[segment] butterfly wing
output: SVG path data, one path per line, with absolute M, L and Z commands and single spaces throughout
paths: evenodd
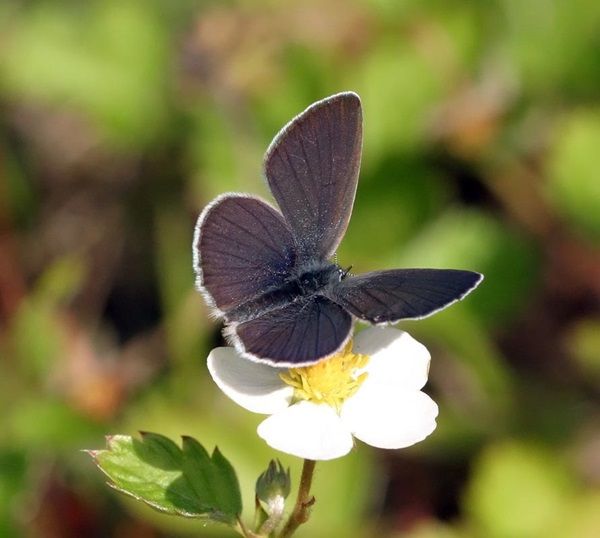
M 274 139 L 265 155 L 265 174 L 272 193 L 289 225 L 298 245 L 298 254 L 302 260 L 327 259 L 333 255 L 346 230 L 351 214 L 357 186 L 362 144 L 362 113 L 360 99 L 355 93 L 345 92 L 327 98 L 313 104 L 284 127 Z
M 392 270 L 371 272 L 342 280 L 328 291 L 328 296 L 358 318 L 373 323 L 393 323 L 402 319 L 417 319 L 429 316 L 463 298 L 479 284 L 484 277 L 479 273 L 461 270 L 437 269 L 398 269 Z
M 215 307 L 220 315 L 268 289 L 283 283 L 295 261 L 294 239 L 280 213 L 260 199 L 241 195 L 227 194 L 219 197 L 204 209 L 197 222 L 194 239 L 194 266 L 197 277 L 196 284 L 211 306 Z
M 282 308 L 268 312 L 252 320 L 237 324 L 231 324 L 227 329 L 227 334 L 239 352 L 254 360 L 277 366 L 294 367 L 314 363 L 340 350 L 349 339 L 352 325 L 352 318 L 344 309 L 324 296 L 314 295 L 293 302 Z

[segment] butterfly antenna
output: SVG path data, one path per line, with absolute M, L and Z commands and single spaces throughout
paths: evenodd
M 348 268 L 344 270 L 341 276 L 341 280 L 342 279 L 346 278 L 350 272 L 353 266 L 349 266 Z

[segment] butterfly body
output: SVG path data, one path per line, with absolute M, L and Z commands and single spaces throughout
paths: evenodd
M 266 179 L 280 210 L 252 195 L 229 193 L 219 196 L 205 208 L 199 217 L 194 236 L 194 266 L 197 276 L 197 286 L 217 316 L 224 318 L 226 337 L 249 359 L 277 366 L 298 366 L 312 364 L 339 351 L 350 338 L 353 321 L 357 319 L 373 324 L 395 323 L 400 320 L 426 317 L 461 299 L 479 284 L 483 276 L 471 271 L 444 269 L 396 269 L 351 275 L 331 260 L 347 228 L 357 187 L 362 145 L 362 110 L 359 97 L 351 92 L 344 92 L 315 103 L 287 124 L 274 139 L 266 152 L 264 166 Z
M 343 273 L 340 267 L 334 264 L 325 262 L 307 270 L 298 270 L 292 273 L 283 283 L 256 296 L 243 303 L 225 314 L 226 322 L 244 322 L 261 316 L 267 313 L 281 308 L 291 303 L 303 300 L 317 294 L 326 295 L 326 290 L 341 280 Z

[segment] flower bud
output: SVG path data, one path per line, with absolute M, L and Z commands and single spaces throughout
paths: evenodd
M 289 468 L 286 471 L 279 460 L 271 460 L 266 471 L 261 474 L 257 480 L 256 485 L 256 494 L 258 498 L 269 506 L 276 504 L 276 500 L 280 502 L 289 495 L 291 487 L 290 473 Z

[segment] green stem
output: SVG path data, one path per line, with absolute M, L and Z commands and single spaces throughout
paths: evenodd
M 300 525 L 308 521 L 310 514 L 310 510 L 315 501 L 314 497 L 310 493 L 316 461 L 305 459 L 303 466 L 298 493 L 296 503 L 292 512 L 282 531 L 278 538 L 288 538 L 295 532 Z

